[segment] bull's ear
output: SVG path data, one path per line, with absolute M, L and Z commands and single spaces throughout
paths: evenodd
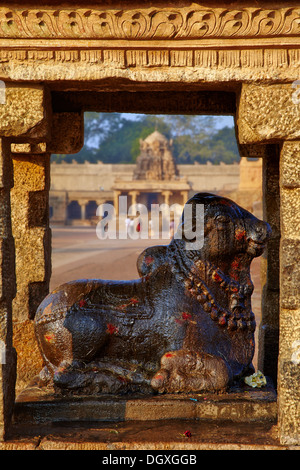
M 163 245 L 159 245 L 157 246 L 149 247 L 144 250 L 138 257 L 137 262 L 137 269 L 140 277 L 144 276 L 151 273 L 157 268 L 159 264 L 163 264 L 165 261 L 167 250 L 167 246 Z

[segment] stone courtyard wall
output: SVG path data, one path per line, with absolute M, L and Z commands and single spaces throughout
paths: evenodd
M 101 162 L 94 164 L 87 162 L 80 164 L 74 161 L 73 163 L 51 163 L 51 184 L 50 195 L 51 223 L 67 223 L 67 205 L 76 200 L 84 208 L 89 201 L 94 201 L 98 204 L 114 200 L 114 184 L 116 180 L 128 182 L 132 181 L 136 164 L 105 164 Z M 207 164 L 177 165 L 181 179 L 186 180 L 190 187 L 189 197 L 198 192 L 212 192 L 227 196 L 250 211 L 254 210 L 255 204 L 262 208 L 262 160 L 253 160 L 242 157 L 241 163 L 227 164 L 222 163 L 215 165 L 209 162 Z M 262 214 L 256 211 L 256 215 L 261 216 Z
M 109 191 L 113 186 L 115 179 L 132 180 L 135 164 L 105 164 L 101 162 L 93 164 L 87 162 L 83 164 L 71 163 L 51 164 L 51 191 L 99 191 L 102 187 L 102 190 Z M 217 191 L 227 189 L 235 189 L 239 186 L 240 176 L 240 170 L 238 164 L 227 165 L 223 164 L 215 165 L 208 163 L 205 165 L 200 164 L 188 165 L 178 165 L 179 174 L 183 177 L 187 177 L 193 191 Z

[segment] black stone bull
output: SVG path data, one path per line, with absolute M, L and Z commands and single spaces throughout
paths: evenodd
M 225 389 L 231 381 L 253 370 L 255 317 L 251 310 L 251 297 L 253 286 L 250 276 L 250 263 L 254 257 L 261 255 L 270 234 L 269 226 L 228 199 L 205 193 L 199 193 L 187 202 L 193 206 L 204 204 L 204 246 L 200 249 L 187 251 L 187 240 L 173 238 L 169 245 L 148 248 L 139 256 L 138 263 L 139 279 L 130 281 L 80 280 L 64 284 L 47 296 L 38 309 L 35 320 L 35 326 L 38 343 L 46 365 L 40 377 L 53 377 L 54 383 L 60 390 L 87 393 L 121 393 L 129 391 L 151 392 L 156 391 L 170 393 Z M 194 229 L 201 225 L 194 214 L 192 221 Z M 186 223 L 182 217 L 181 228 Z

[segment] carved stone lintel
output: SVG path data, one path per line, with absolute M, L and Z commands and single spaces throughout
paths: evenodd
M 298 7 L 271 8 L 267 7 L 220 8 L 217 4 L 215 8 L 202 7 L 198 6 L 153 9 L 153 7 L 140 8 L 110 9 L 95 7 L 91 9 L 75 7 L 71 8 L 55 8 L 47 7 L 26 9 L 18 7 L 14 8 L 0 7 L 0 38 L 32 38 L 49 39 L 58 38 L 117 39 L 157 40 L 194 38 L 198 39 L 215 37 L 226 38 L 258 37 L 291 36 L 299 36 L 299 25 L 300 12 Z

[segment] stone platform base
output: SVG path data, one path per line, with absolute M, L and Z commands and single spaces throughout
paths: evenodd
M 105 463 L 103 459 L 117 456 L 132 455 L 118 451 L 144 451 L 137 457 L 144 467 L 146 455 L 154 456 L 156 451 L 164 455 L 181 452 L 198 455 L 196 451 L 205 450 L 274 450 L 299 449 L 299 447 L 281 445 L 278 437 L 276 395 L 275 391 L 270 384 L 262 389 L 253 389 L 245 385 L 240 388 L 233 389 L 224 394 L 156 395 L 150 397 L 140 396 L 107 397 L 109 396 L 60 398 L 56 397 L 51 389 L 42 389 L 32 385 L 22 392 L 16 400 L 14 419 L 8 439 L 0 444 L 0 450 L 99 450 L 104 452 L 98 455 L 100 463 Z M 199 454 L 197 462 L 202 462 Z
M 229 392 L 220 394 L 203 393 L 168 395 L 154 395 L 150 396 L 140 395 L 109 396 L 105 395 L 94 397 L 77 396 L 69 397 L 56 396 L 51 388 L 40 388 L 35 384 L 26 389 L 17 397 L 14 415 L 14 423 L 25 423 L 35 424 L 40 423 L 97 422 L 148 421 L 178 419 L 223 421 L 242 422 L 276 422 L 277 412 L 276 393 L 270 384 L 260 389 L 254 389 L 245 385 L 231 389 Z
M 154 454 L 155 451 L 166 455 L 183 450 L 185 454 L 194 454 L 202 450 L 273 450 L 300 449 L 296 447 L 280 445 L 277 426 L 271 422 L 255 423 L 235 423 L 228 421 L 215 421 L 176 419 L 169 420 L 108 422 L 86 423 L 51 423 L 35 425 L 16 424 L 12 427 L 11 434 L 6 442 L 0 444 L 0 450 L 99 450 L 104 452 L 97 455 L 97 464 L 101 463 L 105 455 L 129 455 L 119 451 L 144 451 L 143 454 Z M 188 438 L 184 432 L 191 431 Z M 200 464 L 202 458 L 199 454 L 198 463 Z M 144 455 L 138 458 L 144 459 Z

